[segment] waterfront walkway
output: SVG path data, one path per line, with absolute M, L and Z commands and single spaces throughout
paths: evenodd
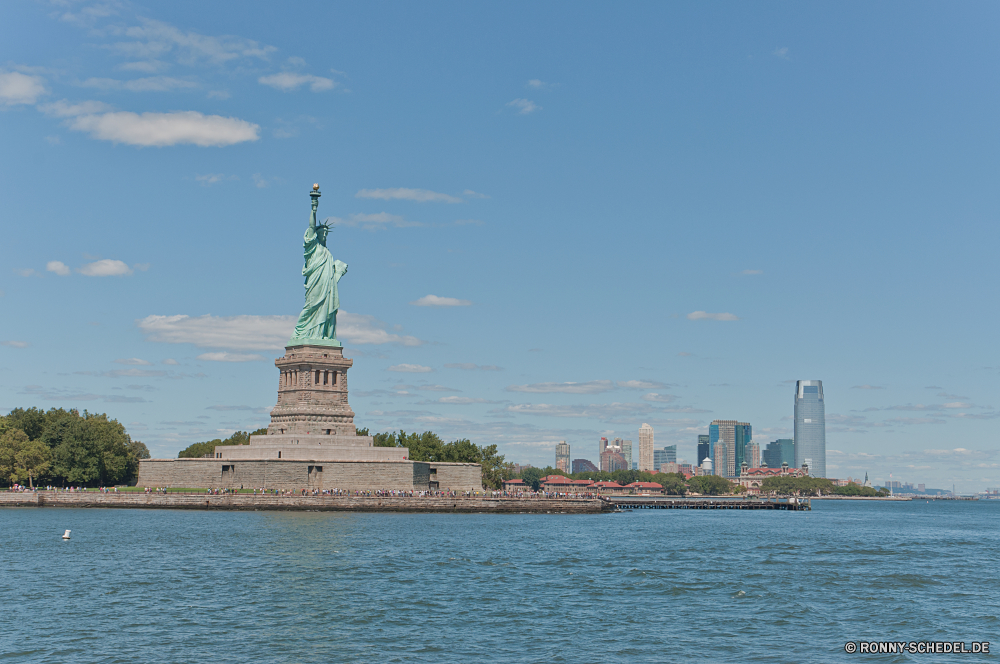
M 606 500 L 590 498 L 454 496 L 375 496 L 223 493 L 219 494 L 193 493 L 93 492 L 42 491 L 0 492 L 0 507 L 74 507 L 97 508 L 144 508 L 254 511 L 259 510 L 394 512 L 503 513 L 599 513 L 613 509 Z

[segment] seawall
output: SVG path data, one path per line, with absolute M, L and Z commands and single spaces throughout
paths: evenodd
M 390 512 L 507 513 L 599 513 L 613 509 L 607 502 L 597 499 L 539 498 L 436 497 L 320 496 L 229 494 L 213 495 L 193 493 L 148 494 L 142 493 L 40 492 L 0 492 L 0 507 L 52 507 L 229 510 L 253 511 L 259 510 Z

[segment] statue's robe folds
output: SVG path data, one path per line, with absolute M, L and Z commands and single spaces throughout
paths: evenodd
M 339 260 L 334 260 L 325 245 L 321 243 L 314 228 L 310 226 L 304 235 L 304 266 L 302 272 L 305 278 L 305 303 L 296 326 L 293 341 L 313 339 L 336 340 L 336 318 L 339 307 L 338 281 L 346 272 L 349 265 Z

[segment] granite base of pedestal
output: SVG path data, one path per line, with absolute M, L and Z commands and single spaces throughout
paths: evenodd
M 481 466 L 474 463 L 439 463 L 406 461 L 331 461 L 312 459 L 148 459 L 140 461 L 137 486 L 154 488 L 261 488 L 298 491 L 302 489 L 313 490 L 429 490 L 482 491 Z M 393 448 L 373 448 L 385 451 Z
M 396 447 L 373 447 L 373 438 L 369 436 L 347 436 L 280 434 L 278 435 L 260 435 L 252 436 L 249 445 L 219 446 L 215 448 L 215 459 L 232 460 L 278 460 L 345 461 L 405 461 L 408 457 L 408 449 Z

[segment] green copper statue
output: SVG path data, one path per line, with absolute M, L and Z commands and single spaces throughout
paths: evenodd
M 304 236 L 304 266 L 302 272 L 305 278 L 305 303 L 290 341 L 289 346 L 309 344 L 313 345 L 342 346 L 336 337 L 336 319 L 339 306 L 338 281 L 347 271 L 348 265 L 340 260 L 334 260 L 326 246 L 330 225 L 317 223 L 317 211 L 320 194 L 317 183 L 310 194 L 312 208 L 309 225 Z

